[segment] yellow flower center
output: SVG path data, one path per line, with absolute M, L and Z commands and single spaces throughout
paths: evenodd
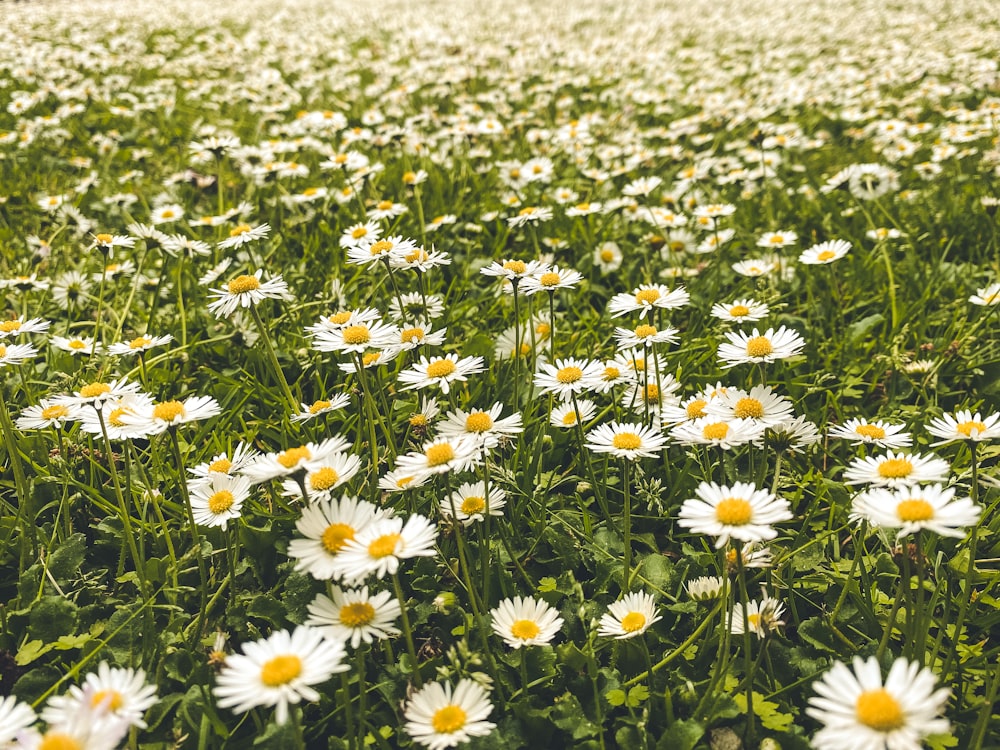
M 567 426 L 571 425 L 576 424 L 577 420 L 577 413 L 572 410 L 566 413 L 562 418 L 562 424 Z
M 983 422 L 973 420 L 961 423 L 956 426 L 956 431 L 968 437 L 973 437 L 973 430 L 980 434 L 988 428 Z
M 751 418 L 761 419 L 764 415 L 764 409 L 761 401 L 749 397 L 745 397 L 738 400 L 734 410 L 735 417 L 744 419 Z
M 408 171 L 403 173 L 401 180 L 406 184 L 411 184 L 415 182 L 417 178 L 416 174 L 412 171 Z
M 431 721 L 432 727 L 436 733 L 444 735 L 456 732 L 466 725 L 467 718 L 467 714 L 462 708 L 456 705 L 450 704 L 434 712 Z
M 58 419 L 66 416 L 69 412 L 68 407 L 61 405 L 53 405 L 45 408 L 41 411 L 41 418 L 47 420 Z
M 575 205 L 575 208 L 582 212 L 588 212 L 590 209 L 590 203 L 586 202 Z
M 646 625 L 646 618 L 642 613 L 633 611 L 625 615 L 621 620 L 621 626 L 623 631 L 630 633 L 641 630 Z
M 654 383 L 650 383 L 644 387 L 643 392 L 644 398 L 646 403 L 654 405 L 659 403 L 659 387 Z
M 124 702 L 122 695 L 116 690 L 115 689 L 97 691 L 91 698 L 91 706 L 95 708 L 103 703 L 107 709 L 113 712 L 118 711 L 122 706 Z
M 429 256 L 427 252 L 421 248 L 417 248 L 405 255 L 405 260 L 409 263 L 420 262 L 428 260 Z
M 613 251 L 606 249 L 600 252 L 600 257 L 603 262 L 608 263 L 612 262 L 615 256 Z
M 719 502 L 716 508 L 716 517 L 718 522 L 730 526 L 739 526 L 744 525 L 750 522 L 753 516 L 753 510 L 751 505 L 747 500 L 740 498 L 728 498 Z
M 381 240 L 373 244 L 370 249 L 370 255 L 375 256 L 385 254 L 391 251 L 393 247 L 393 243 L 383 240 Z
M 110 386 L 106 383 L 100 382 L 95 382 L 84 386 L 79 392 L 81 397 L 86 398 L 94 398 L 110 392 L 111 390 Z
M 377 209 L 381 211 L 389 210 L 393 208 L 393 202 L 389 200 L 382 200 L 377 205 Z
M 888 732 L 898 729 L 904 725 L 905 717 L 898 701 L 887 691 L 883 688 L 864 691 L 857 699 L 855 706 L 855 715 L 859 722 L 879 732 Z
M 57 731 L 46 733 L 41 742 L 37 747 L 37 750 L 83 750 L 83 745 L 70 735 Z
M 637 338 L 643 339 L 644 338 L 648 338 L 656 335 L 657 330 L 654 326 L 646 324 L 646 325 L 637 326 L 634 332 Z
M 614 448 L 621 450 L 634 450 L 639 448 L 642 444 L 642 440 L 637 434 L 628 432 L 624 432 L 614 435 L 612 442 Z
M 324 467 L 309 475 L 309 483 L 313 489 L 321 491 L 328 489 L 336 484 L 339 479 L 339 475 L 337 471 L 330 467 Z
M 356 228 L 351 231 L 351 235 L 353 239 L 360 239 L 368 234 L 368 230 L 366 226 L 361 226 Z
M 537 207 L 529 206 L 525 207 L 518 212 L 520 216 L 528 216 L 532 215 L 538 211 Z
M 311 405 L 308 409 L 310 414 L 316 414 L 331 406 L 331 402 L 327 400 L 318 400 Z
M 827 261 L 835 257 L 836 253 L 831 250 L 824 250 L 817 254 L 817 260 L 822 261 Z
M 330 322 L 336 325 L 341 325 L 347 322 L 350 318 L 352 314 L 351 311 L 341 311 L 327 317 Z
M 122 416 L 130 412 L 128 409 L 121 407 L 112 410 L 108 416 L 108 423 L 112 426 L 119 428 L 127 426 L 127 423 L 122 418 Z
M 415 427 L 427 425 L 428 421 L 427 416 L 421 413 L 410 416 L 409 421 L 410 425 Z
M 438 359 L 428 364 L 426 372 L 428 377 L 435 378 L 445 377 L 454 372 L 456 368 L 454 362 L 448 359 Z
M 653 304 L 661 297 L 660 292 L 656 289 L 643 289 L 635 294 L 635 299 L 638 304 Z
M 540 633 L 540 629 L 536 623 L 532 620 L 522 619 L 514 622 L 511 627 L 511 635 L 516 638 L 523 640 L 529 640 L 536 637 Z
M 748 356 L 753 357 L 764 357 L 773 353 L 773 347 L 769 339 L 764 336 L 757 336 L 748 340 L 746 344 L 746 351 Z
M 364 367 L 368 367 L 374 363 L 378 360 L 380 356 L 380 352 L 371 352 L 364 355 L 362 359 L 362 363 Z
M 422 328 L 417 327 L 402 330 L 400 336 L 402 343 L 418 343 L 423 341 L 425 333 Z
M 551 331 L 551 327 L 548 323 L 540 322 L 535 326 L 535 330 L 538 337 L 542 339 L 546 339 L 549 335 Z
M 310 187 L 306 189 L 301 194 L 306 197 L 310 197 L 315 196 L 318 192 L 317 188 Z
M 729 311 L 730 316 L 735 317 L 743 317 L 749 315 L 750 311 L 750 308 L 744 305 L 739 304 L 731 307 Z
M 223 457 L 215 460 L 210 463 L 207 471 L 212 472 L 228 474 L 232 466 L 232 462 L 227 458 Z
M 900 478 L 908 476 L 913 471 L 913 466 L 911 462 L 904 458 L 894 458 L 881 462 L 878 467 L 878 472 L 880 476 L 887 479 Z
M 302 662 L 298 656 L 293 654 L 278 655 L 264 663 L 261 669 L 261 682 L 268 687 L 276 687 L 287 684 L 299 676 L 302 671 Z
M 621 374 L 619 368 L 612 366 L 607 366 L 604 371 L 603 378 L 606 381 L 611 381 L 615 380 L 619 378 Z
M 325 551 L 332 555 L 334 555 L 340 551 L 347 542 L 355 538 L 355 532 L 354 528 L 347 524 L 341 523 L 333 523 L 326 528 L 321 536 L 321 544 Z
M 885 437 L 886 433 L 884 429 L 876 425 L 863 424 L 857 426 L 855 429 L 856 434 L 873 439 L 881 439 Z
M 695 399 L 688 404 L 685 409 L 686 414 L 689 419 L 693 419 L 701 417 L 705 414 L 704 410 L 707 405 L 707 401 L 703 399 Z
M 291 469 L 304 460 L 309 460 L 311 457 L 311 451 L 305 446 L 301 446 L 281 452 L 277 457 L 277 462 L 286 469 Z
M 899 503 L 897 507 L 897 514 L 900 520 L 904 522 L 918 522 L 930 520 L 934 517 L 934 507 L 928 502 L 920 498 L 910 498 Z
M 758 613 L 750 613 L 746 618 L 748 627 L 751 632 L 758 630 L 760 630 L 761 624 L 761 615 Z
M 434 467 L 443 465 L 454 459 L 455 455 L 453 448 L 449 443 L 434 444 L 426 450 L 425 455 L 429 467 Z
M 778 245 L 782 244 L 784 240 L 783 236 L 779 235 L 774 235 L 770 237 L 769 242 L 772 244 Z
M 20 320 L 6 320 L 0 323 L 0 331 L 7 333 L 13 332 L 19 330 L 22 324 Z
M 550 287 L 557 286 L 561 280 L 560 274 L 553 272 L 549 272 L 542 274 L 539 278 L 539 283 L 543 286 Z
M 703 426 L 703 438 L 710 440 L 722 440 L 727 436 L 729 428 L 728 424 L 724 422 L 717 422 Z
M 113 236 L 110 234 L 104 233 L 100 233 L 95 236 L 96 241 L 101 244 L 109 244 L 113 242 Z
M 161 216 L 164 219 L 170 219 L 175 216 L 175 212 L 170 209 L 166 209 L 162 211 Z
M 261 285 L 259 280 L 254 275 L 240 275 L 228 283 L 227 289 L 230 294 L 240 294 L 259 289 Z
M 212 513 L 217 515 L 229 510 L 235 501 L 233 494 L 227 490 L 220 490 L 208 498 L 207 504 L 209 509 Z
M 480 496 L 466 496 L 463 500 L 459 508 L 461 512 L 467 515 L 473 515 L 483 513 L 486 507 L 485 498 Z
M 582 371 L 579 367 L 571 366 L 567 366 L 557 371 L 556 376 L 556 380 L 561 383 L 566 384 L 575 382 L 581 379 L 583 375 Z
M 68 342 L 69 348 L 76 350 L 81 350 L 87 348 L 87 344 L 80 339 L 74 339 Z
M 466 431 L 480 433 L 490 430 L 493 426 L 494 422 L 488 413 L 481 411 L 474 411 L 466 418 L 465 427 Z
M 129 348 L 134 350 L 136 349 L 140 349 L 149 345 L 152 343 L 152 339 L 147 336 L 141 336 L 134 339 L 129 342 Z
M 155 406 L 153 410 L 153 414 L 154 418 L 169 422 L 172 422 L 185 415 L 185 409 L 183 403 L 175 400 L 160 403 Z
M 526 270 L 526 265 L 523 261 L 517 260 L 509 260 L 503 263 L 503 269 L 516 274 L 523 274 Z
M 401 534 L 391 533 L 379 537 L 372 541 L 368 546 L 369 555 L 373 558 L 380 559 L 394 554 L 398 545 L 402 539 Z
M 251 227 L 247 224 L 240 224 L 233 228 L 229 233 L 229 237 L 236 237 L 240 235 L 244 234 L 250 231 Z
M 357 602 L 342 606 L 338 616 L 342 625 L 352 628 L 356 628 L 369 624 L 374 618 L 376 613 L 374 607 L 367 602 Z
M 354 325 L 345 327 L 342 331 L 342 336 L 345 344 L 354 346 L 368 343 L 371 337 L 369 328 L 365 325 Z
M 400 489 L 404 489 L 412 483 L 416 478 L 415 476 L 407 476 L 396 479 L 395 483 L 396 487 Z

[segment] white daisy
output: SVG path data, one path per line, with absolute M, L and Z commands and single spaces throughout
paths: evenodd
M 233 449 L 232 454 L 224 453 L 214 455 L 211 460 L 188 469 L 194 477 L 209 478 L 215 475 L 229 475 L 236 474 L 259 457 L 260 453 L 245 443 L 241 442 Z
M 549 423 L 557 428 L 566 429 L 574 428 L 578 423 L 582 424 L 590 421 L 597 412 L 597 406 L 594 402 L 587 399 L 577 399 L 575 404 L 570 400 L 554 406 L 550 414 Z
M 302 411 L 291 416 L 292 421 L 301 422 L 307 421 L 315 418 L 321 415 L 342 409 L 349 405 L 351 400 L 349 395 L 344 393 L 332 395 L 329 399 L 319 399 L 310 404 L 305 403 L 301 403 Z
M 503 599 L 498 606 L 490 611 L 493 631 L 515 650 L 523 646 L 546 645 L 555 637 L 564 622 L 556 610 L 543 601 L 527 597 L 518 596 L 511 599 Z
M 1000 413 L 989 414 L 984 418 L 980 412 L 973 413 L 969 410 L 961 410 L 953 414 L 945 414 L 938 418 L 931 419 L 926 430 L 932 435 L 941 439 L 930 445 L 935 446 L 958 440 L 975 442 L 995 440 L 1000 438 Z
M 568 268 L 561 268 L 557 265 L 525 277 L 521 285 L 521 289 L 525 295 L 532 295 L 539 292 L 553 292 L 558 289 L 564 289 L 573 288 L 583 280 L 584 276 L 575 270 Z
M 554 366 L 543 362 L 534 376 L 535 385 L 540 389 L 541 393 L 552 393 L 565 400 L 569 400 L 573 395 L 597 388 L 602 381 L 604 370 L 602 363 L 597 361 L 568 358 L 570 359 L 556 359 Z
M 480 481 L 473 483 L 463 483 L 447 498 L 439 500 L 439 508 L 441 515 L 448 519 L 454 517 L 464 526 L 468 526 L 475 522 L 484 520 L 485 515 L 496 516 L 502 516 L 504 507 L 506 503 L 504 490 L 494 485 L 490 487 L 489 498 L 486 497 L 485 482 Z
M 424 356 L 415 364 L 399 373 L 398 378 L 399 382 L 404 383 L 403 390 L 409 390 L 434 386 L 439 387 L 444 394 L 448 394 L 453 383 L 466 381 L 468 375 L 484 372 L 484 361 L 482 357 L 474 356 L 459 358 L 457 354 L 447 354 L 442 357 L 428 358 Z
M 67 423 L 78 419 L 80 406 L 58 403 L 48 399 L 42 399 L 38 405 L 28 407 L 21 412 L 21 416 L 16 421 L 17 428 L 22 430 L 41 429 L 52 427 L 61 427 Z
M 799 257 L 799 262 L 808 265 L 818 265 L 829 264 L 844 257 L 851 249 L 851 243 L 844 240 L 832 240 L 815 245 L 804 251 Z
M 736 634 L 742 634 L 747 631 L 762 639 L 784 624 L 780 618 L 784 612 L 784 607 L 778 600 L 765 596 L 761 601 L 751 600 L 745 605 L 741 602 L 736 604 L 733 614 L 731 633 Z
M 241 713 L 258 706 L 276 706 L 275 721 L 281 725 L 287 720 L 289 704 L 296 704 L 303 700 L 318 701 L 321 695 L 311 686 L 327 682 L 333 674 L 345 671 L 350 667 L 342 662 L 346 652 L 342 642 L 328 640 L 316 629 L 299 625 L 291 635 L 285 630 L 274 632 L 266 639 L 244 644 L 242 654 L 227 655 L 213 691 L 219 706 Z
M 169 334 L 159 336 L 141 335 L 128 341 L 121 342 L 113 344 L 108 347 L 108 353 L 113 355 L 122 356 L 129 356 L 143 352 L 155 347 L 165 345 L 173 340 L 173 336 Z
M 146 683 L 146 674 L 142 669 L 122 668 L 113 668 L 106 662 L 101 661 L 96 672 L 87 673 L 82 686 L 71 686 L 65 695 L 50 697 L 41 715 L 41 719 L 51 725 L 67 723 L 81 710 L 88 707 L 93 709 L 102 708 L 107 712 L 103 717 L 122 721 L 128 725 L 143 729 L 147 726 L 143 719 L 144 712 L 156 702 L 156 685 Z
M 895 486 L 903 484 L 910 484 L 945 481 L 950 471 L 950 465 L 946 461 L 931 454 L 923 455 L 889 451 L 885 456 L 855 457 L 844 473 L 844 484 L 861 484 L 868 483 L 878 486 Z
M 523 432 L 521 413 L 515 412 L 508 417 L 500 418 L 504 406 L 500 403 L 494 403 L 488 410 L 476 409 L 467 412 L 460 409 L 448 412 L 443 420 L 437 427 L 439 435 L 447 437 L 467 436 L 476 440 L 483 446 L 489 448 L 497 446 L 503 438 L 512 437 Z
M 333 598 L 320 594 L 308 605 L 309 616 L 303 624 L 314 627 L 331 640 L 350 641 L 352 648 L 357 649 L 362 642 L 369 644 L 376 639 L 381 640 L 399 635 L 401 631 L 391 624 L 401 613 L 400 602 L 387 591 L 370 595 L 367 586 L 357 589 L 343 589 L 333 584 L 330 591 Z
M 266 223 L 253 227 L 247 224 L 240 224 L 234 227 L 229 233 L 229 237 L 218 243 L 217 248 L 222 249 L 237 248 L 250 243 L 268 237 L 271 227 Z
M 719 577 L 709 576 L 703 576 L 690 580 L 685 584 L 685 588 L 690 598 L 696 601 L 709 601 L 717 599 L 721 597 L 724 584 L 723 579 Z
M 14 337 L 22 334 L 29 333 L 43 332 L 48 330 L 50 326 L 50 322 L 39 318 L 33 318 L 25 321 L 22 315 L 21 317 L 0 321 L 0 338 Z
M 745 419 L 734 419 L 724 420 L 708 415 L 675 425 L 669 432 L 669 436 L 677 442 L 687 445 L 714 445 L 726 450 L 753 441 L 763 433 L 764 426 Z
M 1000 282 L 995 282 L 984 288 L 978 289 L 975 295 L 970 296 L 968 301 L 979 306 L 994 306 L 1000 304 Z
M 145 427 L 147 434 L 154 435 L 186 423 L 208 419 L 221 414 L 221 405 L 211 396 L 190 396 L 182 401 L 173 400 L 150 404 L 131 413 L 125 414 L 122 418 L 125 423 Z
M 391 516 L 391 511 L 383 510 L 368 502 L 346 495 L 339 500 L 320 500 L 303 508 L 301 516 L 296 523 L 296 528 L 303 538 L 290 540 L 287 550 L 288 556 L 296 560 L 295 570 L 308 573 L 318 580 L 329 580 L 334 577 L 335 569 L 333 563 L 335 557 L 349 541 L 354 539 L 370 525 L 376 521 Z
M 901 536 L 927 529 L 943 536 L 962 538 L 965 534 L 965 527 L 973 526 L 978 522 L 982 509 L 968 497 L 955 499 L 955 488 L 945 488 L 941 483 L 923 486 L 902 486 L 891 490 L 886 488 L 873 488 L 856 496 L 852 502 L 851 519 L 855 521 L 864 520 L 879 528 L 897 528 Z
M 893 662 L 884 685 L 878 660 L 873 655 L 866 660 L 856 655 L 853 660 L 853 671 L 841 662 L 835 662 L 828 672 L 812 686 L 816 695 L 810 698 L 806 713 L 824 725 L 813 737 L 812 744 L 818 750 L 920 750 L 924 736 L 947 733 L 951 730 L 949 720 L 940 717 L 950 696 L 948 688 L 934 689 L 935 677 L 931 670 L 900 657 Z
M 329 455 L 322 460 L 310 463 L 302 480 L 309 503 L 330 497 L 333 491 L 352 479 L 360 470 L 361 460 L 357 455 L 340 452 L 336 452 Z M 288 497 L 302 497 L 302 491 L 297 480 L 287 479 L 282 484 L 282 495 Z
M 748 391 L 732 388 L 728 389 L 705 407 L 705 414 L 723 419 L 746 419 L 765 426 L 774 426 L 791 418 L 793 405 L 788 398 L 775 394 L 772 386 L 756 385 Z
M 620 350 L 633 350 L 665 343 L 676 343 L 678 330 L 671 327 L 661 330 L 651 324 L 641 324 L 632 329 L 616 327 L 614 333 L 616 341 L 616 347 Z
M 782 326 L 777 330 L 770 328 L 762 334 L 756 327 L 749 335 L 742 331 L 725 333 L 728 342 L 720 344 L 717 357 L 723 362 L 724 369 L 743 363 L 767 363 L 794 356 L 804 348 L 805 342 L 797 332 Z
M 0 748 L 8 748 L 8 743 L 12 742 L 20 732 L 33 724 L 37 718 L 30 705 L 20 702 L 13 695 L 0 699 Z
M 71 353 L 75 356 L 82 355 L 88 355 L 102 351 L 103 347 L 92 337 L 74 337 L 52 336 L 49 341 L 53 346 L 61 350 Z
M 660 615 L 656 614 L 655 599 L 652 595 L 640 592 L 627 593 L 621 600 L 609 605 L 608 612 L 601 616 L 599 624 L 598 635 L 618 639 L 628 639 L 641 635 L 654 623 L 662 619 Z
M 405 729 L 415 742 L 432 750 L 441 750 L 467 742 L 473 737 L 479 737 L 489 735 L 496 725 L 486 720 L 493 708 L 482 685 L 468 678 L 462 678 L 453 690 L 450 683 L 429 683 L 413 694 L 404 706 Z
M 373 522 L 353 539 L 346 542 L 340 552 L 332 562 L 334 577 L 340 578 L 349 583 L 361 581 L 373 573 L 379 578 L 396 574 L 401 560 L 417 556 L 433 556 L 437 554 L 434 546 L 437 534 L 437 527 L 425 517 L 414 513 L 405 522 L 399 517 L 385 518 Z
M 745 322 L 754 322 L 765 318 L 769 313 L 769 306 L 751 298 L 742 298 L 729 303 L 715 303 L 711 309 L 712 316 L 721 320 L 740 323 Z
M 334 435 L 317 444 L 309 443 L 284 450 L 260 455 L 243 467 L 242 472 L 256 483 L 264 482 L 277 477 L 288 476 L 324 460 L 334 453 L 342 453 L 350 449 L 351 444 L 340 435 Z
M 910 433 L 904 432 L 905 426 L 893 424 L 879 420 L 871 422 L 864 418 L 855 418 L 848 420 L 845 424 L 833 427 L 828 432 L 828 436 L 845 439 L 856 445 L 864 443 L 877 445 L 888 448 L 895 448 L 908 447 L 913 443 Z
M 747 542 L 769 540 L 778 536 L 772 524 L 793 519 L 788 501 L 775 496 L 763 489 L 759 490 L 751 483 L 736 483 L 730 487 L 702 481 L 696 491 L 697 498 L 686 499 L 680 508 L 678 524 L 694 533 L 702 533 L 716 537 L 716 548 L 722 548 L 732 538 Z
M 682 286 L 672 290 L 668 286 L 648 284 L 639 286 L 630 293 L 622 293 L 614 295 L 608 305 L 608 311 L 612 317 L 618 317 L 633 312 L 638 312 L 641 318 L 658 309 L 673 309 L 685 306 L 689 303 L 690 295 Z
M 482 446 L 477 439 L 467 436 L 441 436 L 424 444 L 420 451 L 414 451 L 398 457 L 396 463 L 396 471 L 410 474 L 427 476 L 454 471 L 463 471 L 478 465 L 482 459 Z
M 599 425 L 588 433 L 586 447 L 596 453 L 608 453 L 616 457 L 635 460 L 641 457 L 655 457 L 666 443 L 666 437 L 657 430 L 646 425 L 635 423 L 621 423 L 614 421 L 609 424 Z
M 224 288 L 217 288 L 209 290 L 209 296 L 215 298 L 207 307 L 217 318 L 228 318 L 239 308 L 247 308 L 255 306 L 265 299 L 291 299 L 287 284 L 280 276 L 261 282 L 263 269 L 259 269 L 252 275 L 244 274 L 231 279 Z
M 233 476 L 223 473 L 216 473 L 207 478 L 191 480 L 188 485 L 190 502 L 195 523 L 202 526 L 226 528 L 229 521 L 240 518 L 243 503 L 248 499 L 253 485 L 249 478 L 241 476 Z

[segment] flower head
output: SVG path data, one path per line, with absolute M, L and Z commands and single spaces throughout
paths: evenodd
M 797 332 L 782 326 L 776 330 L 772 328 L 762 333 L 755 327 L 750 335 L 742 331 L 726 333 L 727 342 L 720 344 L 718 352 L 719 359 L 723 361 L 723 369 L 744 363 L 767 363 L 794 356 L 804 348 L 805 342 Z
M 208 306 L 209 311 L 221 318 L 228 318 L 239 308 L 247 308 L 255 306 L 265 299 L 290 299 L 287 283 L 278 276 L 266 281 L 261 281 L 263 270 L 259 269 L 252 275 L 245 274 L 233 278 L 222 288 L 211 289 L 209 295 L 215 298 Z
M 663 618 L 656 614 L 655 600 L 652 595 L 639 592 L 627 593 L 622 599 L 608 606 L 608 612 L 601 617 L 599 625 L 598 635 L 618 639 L 628 639 L 641 635 L 654 623 Z
M 962 538 L 965 534 L 965 528 L 976 525 L 982 510 L 969 497 L 955 498 L 955 488 L 946 488 L 941 484 L 902 486 L 893 489 L 875 487 L 853 498 L 851 520 L 866 520 L 876 528 L 899 528 L 899 536 L 918 532 L 925 529 L 944 536 Z
M 490 611 L 493 631 L 515 650 L 524 646 L 547 645 L 558 632 L 565 620 L 558 616 L 558 611 L 542 601 L 527 597 L 518 597 L 502 600 L 497 607 Z
M 769 540 L 778 536 L 772 524 L 793 519 L 788 501 L 777 497 L 765 490 L 758 490 L 752 483 L 736 483 L 730 487 L 702 481 L 696 491 L 697 498 L 685 500 L 679 512 L 679 525 L 695 533 L 703 533 L 716 537 L 716 549 L 725 546 L 731 538 L 747 542 Z
M 357 649 L 362 642 L 370 644 L 376 639 L 380 640 L 399 635 L 400 631 L 391 624 L 401 614 L 400 602 L 389 591 L 370 595 L 367 586 L 357 589 L 342 589 L 337 586 L 331 586 L 332 599 L 320 593 L 308 606 L 309 616 L 304 624 L 316 628 L 331 640 L 350 641 L 352 648 Z
M 1000 438 L 1000 413 L 995 413 L 984 416 L 979 412 L 973 413 L 968 410 L 960 410 L 953 415 L 945 414 L 941 417 L 932 419 L 927 426 L 927 430 L 931 435 L 940 438 L 933 446 L 939 445 L 958 440 L 975 442 L 995 440 Z
M 861 484 L 868 483 L 878 486 L 893 486 L 929 482 L 940 482 L 945 480 L 950 470 L 950 466 L 946 461 L 930 454 L 924 455 L 890 451 L 882 456 L 855 457 L 844 473 L 844 483 L 849 484 Z
M 415 742 L 432 750 L 441 750 L 466 742 L 473 737 L 487 736 L 496 726 L 486 720 L 493 708 L 483 687 L 472 679 L 464 678 L 452 689 L 451 683 L 429 683 L 413 694 L 404 707 L 405 729 Z

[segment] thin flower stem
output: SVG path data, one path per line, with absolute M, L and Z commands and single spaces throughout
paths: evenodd
M 946 659 L 941 673 L 942 679 L 950 678 L 951 670 L 957 656 L 958 646 L 960 642 L 973 593 L 973 581 L 975 574 L 976 552 L 978 531 L 986 514 L 982 514 L 978 523 L 972 529 L 968 545 L 968 563 L 966 569 L 959 611 L 955 622 L 951 648 Z M 978 504 L 979 491 L 977 441 L 969 441 L 971 470 L 970 498 L 974 504 Z
M 528 647 L 521 647 L 519 657 L 519 670 L 521 679 L 522 691 L 521 690 L 522 695 L 526 695 L 528 691 L 528 687 L 529 683 L 527 667 L 527 655 Z
M 357 747 L 362 748 L 366 746 L 364 740 L 366 735 L 365 728 L 366 706 L 366 688 L 365 655 L 368 648 L 363 642 L 356 651 L 356 672 L 358 681 L 359 699 L 359 723 L 357 741 Z
M 362 355 L 356 354 L 356 373 L 362 389 L 368 427 L 371 458 L 371 465 L 369 487 L 371 496 L 374 501 L 378 489 L 379 457 L 378 445 L 376 436 L 375 417 L 376 409 L 368 386 Z
M 514 312 L 515 322 L 514 328 L 515 344 L 515 349 L 513 357 L 513 382 L 514 410 L 519 409 L 519 387 L 521 348 L 521 335 L 519 305 L 518 284 L 519 278 L 512 279 Z
M 623 461 L 623 513 L 624 559 L 622 589 L 623 593 L 628 593 L 630 589 L 631 554 L 631 518 L 630 463 L 626 457 Z
M 351 694 L 350 695 L 349 677 L 346 671 L 341 674 L 341 698 L 344 708 L 349 747 L 353 750 L 358 747 L 357 742 L 358 738 L 356 732 L 354 724 L 354 717 Z
M 21 461 L 21 457 L 6 401 L 5 389 L 0 385 L 0 426 L 3 432 L 3 437 L 8 456 L 8 460 L 14 473 L 16 494 L 18 499 L 18 506 L 17 517 L 5 541 L 9 543 L 10 535 L 18 525 L 19 520 L 24 516 L 28 534 L 22 534 L 20 538 L 30 540 L 31 549 L 34 550 L 37 544 L 37 535 L 35 519 L 35 510 L 32 506 L 32 496 Z M 29 560 L 34 559 L 35 555 L 32 551 L 31 554 L 23 554 L 19 556 L 20 565 L 26 565 Z M 29 550 L 21 550 L 26 553 Z M 62 454 L 65 461 L 66 456 Z
M 751 636 L 749 618 L 749 599 L 746 582 L 746 572 L 742 552 L 737 545 L 736 550 L 737 573 L 741 600 L 743 607 L 743 641 L 745 681 L 745 691 L 747 707 L 747 724 L 744 739 L 748 747 L 754 747 L 755 728 L 754 724 L 755 714 L 753 704 L 754 665 L 751 650 Z
M 94 327 L 94 341 L 87 356 L 88 364 L 92 359 L 94 354 L 100 343 L 101 339 L 102 326 L 101 319 L 103 312 L 104 295 L 106 283 L 107 269 L 107 261 L 108 257 L 107 252 L 102 252 L 102 268 Z
M 554 290 L 548 290 L 549 302 L 550 324 L 549 336 L 550 346 L 550 360 L 555 363 L 554 345 L 555 347 L 555 317 Z
M 178 254 L 178 259 L 176 269 L 177 312 L 180 318 L 181 330 L 181 348 L 187 347 L 187 320 L 185 311 L 183 291 L 184 271 L 184 263 L 185 255 L 182 249 Z
M 414 681 L 418 687 L 422 687 L 422 679 L 420 674 L 419 665 L 409 620 L 406 603 L 403 592 L 398 572 L 392 575 L 395 593 L 400 605 L 401 620 L 403 631 L 408 653 L 412 663 Z
M 264 344 L 269 361 L 282 389 L 285 398 L 292 414 L 296 413 L 299 409 L 299 403 L 293 394 L 287 382 L 268 334 L 267 328 L 256 307 L 251 305 L 250 310 Z

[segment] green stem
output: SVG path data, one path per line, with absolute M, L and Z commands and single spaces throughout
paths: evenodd
M 182 504 L 187 515 L 200 581 L 200 604 L 192 641 L 191 648 L 194 649 L 201 637 L 203 625 L 207 612 L 206 604 L 208 583 L 208 578 L 206 565 L 202 555 L 200 534 L 194 518 L 185 477 L 185 464 L 180 449 L 175 426 L 167 429 L 178 476 L 178 485 L 180 490 Z
M 397 572 L 392 575 L 394 587 L 397 599 L 400 605 L 401 618 L 401 622 L 408 653 L 412 662 L 414 681 L 418 687 L 422 687 L 422 681 L 407 610 L 406 600 L 403 595 L 401 583 Z
M 748 747 L 754 747 L 755 726 L 754 725 L 755 713 L 753 705 L 753 681 L 754 671 L 751 650 L 751 636 L 749 624 L 749 599 L 747 591 L 745 567 L 741 550 L 737 547 L 736 551 L 737 571 L 741 598 L 743 606 L 743 637 L 745 694 L 747 706 L 747 724 L 745 738 L 745 742 Z
M 631 549 L 631 501 L 630 482 L 629 461 L 626 457 L 623 461 L 623 488 L 624 498 L 623 502 L 624 560 L 622 589 L 623 593 L 628 593 L 630 589 Z
M 978 523 L 972 528 L 968 546 L 968 553 L 969 557 L 964 580 L 964 584 L 959 611 L 955 623 L 951 648 L 941 673 L 942 680 L 951 676 L 950 670 L 957 656 L 958 649 L 973 593 L 973 581 L 975 573 L 976 551 L 978 530 L 983 521 L 982 514 Z M 977 442 L 969 440 L 971 469 L 970 499 L 978 505 L 979 492 Z
M 181 345 L 184 349 L 187 345 L 187 324 L 184 301 L 183 288 L 184 252 L 182 249 L 178 254 L 178 260 L 176 270 L 177 304 L 177 312 L 180 318 L 181 328 Z
M 11 531 L 16 528 L 22 516 L 26 517 L 27 537 L 30 542 L 31 550 L 23 549 L 20 558 L 20 564 L 24 565 L 35 556 L 33 551 L 37 544 L 37 533 L 35 519 L 35 510 L 31 507 L 32 497 L 22 464 L 13 425 L 6 402 L 5 389 L 0 385 L 0 428 L 2 428 L 4 441 L 15 480 L 15 488 L 18 501 L 17 517 Z M 63 454 L 64 462 L 69 459 Z M 9 541 L 10 533 L 5 541 Z M 22 539 L 26 538 L 22 533 Z
M 267 329 L 256 306 L 251 305 L 250 310 L 264 343 L 266 352 L 270 363 L 278 380 L 290 409 L 293 414 L 299 411 L 299 403 L 292 393 L 290 388 L 287 382 L 270 339 Z

